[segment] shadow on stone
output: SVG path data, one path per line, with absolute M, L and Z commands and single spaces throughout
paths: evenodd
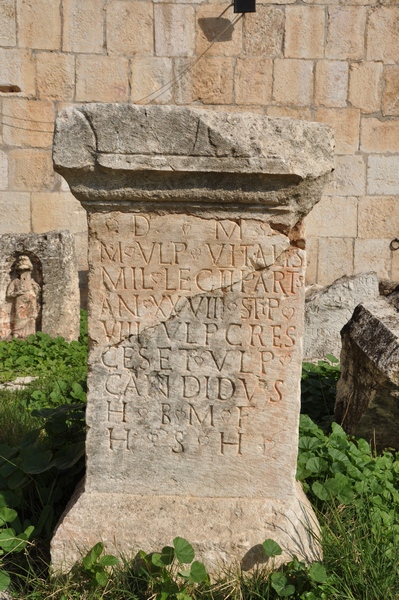
M 261 564 L 266 565 L 271 559 L 266 555 L 262 544 L 257 544 L 251 548 L 244 556 L 241 561 L 241 568 L 244 572 L 252 569 L 256 566 Z
M 234 31 L 234 27 L 231 23 L 229 19 L 225 18 L 209 17 L 211 18 L 200 18 L 198 22 L 202 30 L 208 41 L 212 42 L 217 38 L 218 42 L 232 41 L 232 35 Z

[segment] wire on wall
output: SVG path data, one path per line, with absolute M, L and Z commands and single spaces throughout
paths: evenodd
M 245 13 L 241 13 L 236 17 L 216 36 L 205 50 L 190 64 L 179 73 L 164 84 L 152 92 L 136 100 L 132 100 L 132 104 L 148 104 L 154 101 L 168 91 L 175 83 L 179 81 L 188 74 L 209 51 L 218 40 L 231 28 L 235 26 Z M 4 126 L 33 133 L 53 133 L 54 122 L 29 119 L 5 113 L 1 113 L 2 120 L 0 121 Z M 27 127 L 22 123 L 15 125 L 4 120 L 4 118 L 11 119 L 21 122 L 36 124 L 50 127 L 44 129 Z M 233 3 L 227 6 L 225 10 L 217 18 L 221 18 L 226 11 L 234 5 Z
M 192 70 L 195 66 L 206 54 L 224 33 L 229 29 L 235 26 L 238 21 L 242 18 L 243 14 L 241 14 L 231 22 L 217 35 L 206 49 L 189 65 L 178 74 L 162 86 L 153 92 L 137 100 L 132 101 L 135 104 L 141 104 L 145 100 L 151 98 L 146 104 L 151 101 L 155 100 L 169 90 L 174 84 L 185 76 L 188 72 Z

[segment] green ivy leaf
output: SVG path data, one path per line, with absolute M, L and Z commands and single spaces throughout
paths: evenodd
M 11 580 L 7 572 L 0 570 L 0 591 L 2 591 L 6 590 L 9 586 Z
M 1 508 L 0 509 L 0 526 L 4 526 L 6 522 L 7 523 L 12 523 L 16 518 L 18 516 L 16 511 L 12 509 L 5 507 Z
M 322 583 L 326 581 L 327 577 L 327 573 L 325 568 L 324 567 L 321 563 L 316 562 L 311 565 L 311 566 L 309 570 L 309 575 L 312 580 L 318 583 Z
M 189 542 L 183 538 L 177 537 L 173 539 L 173 543 L 177 560 L 181 563 L 187 564 L 192 562 L 194 558 L 195 553 L 193 548 Z
M 101 542 L 99 542 L 91 548 L 91 549 L 83 559 L 82 563 L 84 567 L 89 572 L 95 564 L 102 553 L 104 549 L 104 544 Z
M 19 469 L 17 469 L 8 477 L 7 482 L 8 487 L 12 490 L 19 488 L 20 488 L 26 483 L 27 479 L 25 474 Z
M 104 549 L 104 545 L 102 542 L 98 542 L 98 543 L 94 545 L 90 551 L 90 555 L 93 561 L 95 562 L 99 557 L 102 553 Z
M 336 435 L 342 437 L 346 439 L 347 435 L 345 431 L 343 429 L 339 424 L 334 422 L 331 426 L 332 428 L 333 435 Z
M 305 469 L 302 465 L 298 464 L 297 466 L 296 477 L 297 480 L 302 482 L 308 478 L 311 474 L 311 472 Z
M 3 460 L 8 460 L 12 457 L 17 453 L 17 448 L 13 448 L 9 446 L 4 444 L 0 444 L 0 462 Z
M 152 564 L 159 567 L 164 567 L 171 564 L 173 562 L 174 556 L 174 548 L 170 548 L 172 552 L 169 551 L 170 547 L 167 547 L 163 548 L 162 553 L 153 553 L 151 557 Z
M 299 439 L 299 448 L 305 450 L 313 450 L 319 447 L 320 447 L 321 444 L 319 440 L 313 437 L 307 436 L 301 436 Z
M 314 453 L 310 451 L 300 451 L 298 454 L 298 462 L 304 465 L 306 465 L 306 463 L 310 458 L 314 457 Z
M 95 578 L 97 582 L 101 587 L 105 587 L 107 584 L 109 577 L 109 575 L 104 571 L 100 571 L 95 574 Z
M 65 470 L 70 468 L 79 461 L 80 458 L 84 455 L 85 451 L 85 441 L 83 440 L 73 444 L 68 445 L 64 445 L 61 452 L 55 457 L 52 464 L 61 470 Z
M 313 457 L 308 460 L 306 464 L 306 470 L 307 470 L 313 473 L 319 474 L 328 470 L 328 462 L 325 460 L 319 457 Z
M 370 450 L 370 446 L 366 440 L 362 438 L 357 440 L 357 444 L 358 448 L 362 453 L 363 454 L 368 456 L 371 454 Z
M 339 364 L 339 359 L 334 356 L 335 355 L 330 354 L 326 354 L 326 358 L 333 364 Z
M 349 481 L 347 477 L 340 473 L 337 473 L 334 478 L 330 478 L 325 481 L 324 484 L 325 489 L 331 494 L 331 497 L 335 497 L 345 489 L 348 485 Z
M 330 498 L 330 494 L 323 484 L 322 484 L 318 481 L 317 481 L 312 484 L 312 488 L 311 488 L 316 497 L 323 501 L 328 501 Z
M 295 593 L 295 587 L 292 585 L 287 585 L 287 578 L 280 572 L 276 572 L 271 575 L 272 586 L 280 597 L 287 597 Z
M 84 568 L 86 571 L 90 571 L 93 565 L 93 561 L 90 555 L 91 554 L 87 555 L 82 559 L 82 564 Z
M 200 583 L 208 580 L 209 579 L 207 571 L 204 564 L 202 562 L 198 561 L 193 561 L 193 562 L 190 569 L 190 580 L 195 583 Z
M 0 469 L 0 476 L 5 478 L 16 471 L 18 468 L 18 466 L 12 462 L 8 461 L 4 463 L 3 464 Z
M 25 548 L 27 544 L 26 542 L 29 537 L 25 534 L 21 534 L 20 536 L 16 536 L 14 529 L 10 528 L 0 531 L 0 547 L 6 552 L 19 552 Z
M 14 508 L 18 506 L 21 502 L 21 498 L 16 494 L 13 492 L 9 490 L 4 490 L 0 492 L 0 507 L 3 508 L 3 507 Z
M 331 457 L 332 457 L 334 461 L 338 461 L 344 464 L 349 462 L 348 458 L 344 453 L 339 450 L 335 448 L 329 448 L 328 452 Z
M 337 496 L 338 500 L 343 504 L 350 504 L 353 502 L 354 498 L 354 493 L 352 489 L 348 486 L 341 490 Z
M 21 452 L 21 468 L 25 473 L 30 474 L 39 474 L 46 471 L 52 457 L 52 453 L 50 450 L 46 450 L 46 451 L 31 447 Z
M 178 575 L 182 577 L 187 580 L 190 579 L 190 571 L 191 570 L 188 569 L 184 570 L 178 571 Z
M 119 560 L 118 558 L 112 555 L 104 555 L 104 556 L 100 558 L 99 563 L 102 566 L 107 566 L 109 567 L 118 565 L 120 561 Z
M 271 539 L 267 539 L 262 543 L 263 549 L 266 555 L 270 558 L 277 556 L 282 554 L 282 549 L 279 545 L 278 543 Z
M 30 526 L 27 526 L 24 532 L 20 537 L 22 538 L 22 537 L 27 540 L 29 540 L 30 537 L 35 529 L 36 528 L 32 525 L 28 525 Z

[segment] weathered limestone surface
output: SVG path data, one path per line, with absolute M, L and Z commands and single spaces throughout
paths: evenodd
M 399 412 L 399 327 L 398 308 L 386 298 L 380 298 L 372 302 L 361 304 L 356 308 L 351 319 L 342 330 L 341 377 L 337 385 L 337 397 L 335 409 L 335 416 L 348 433 L 366 438 L 371 444 L 379 449 L 390 447 L 399 450 L 399 435 L 398 430 Z
M 223 205 L 230 215 L 236 211 L 237 204 L 249 204 L 248 212 L 269 210 L 267 221 L 287 231 L 309 212 L 317 200 L 331 170 L 332 141 L 329 127 L 286 119 L 271 119 L 250 113 L 222 113 L 169 106 L 154 106 L 146 107 L 123 104 L 86 104 L 61 113 L 57 120 L 53 156 L 57 170 L 67 179 L 73 193 L 87 207 L 89 202 L 103 201 L 103 207 L 114 206 L 114 200 L 158 204 L 167 201 L 182 203 L 198 201 L 202 209 L 215 204 Z
M 305 251 L 299 221 L 320 197 L 322 185 L 332 169 L 330 132 L 326 126 L 243 114 L 215 113 L 184 108 L 87 105 L 63 112 L 56 124 L 54 163 L 89 213 L 89 334 L 91 341 L 88 403 L 87 474 L 84 489 L 76 494 L 58 527 L 51 545 L 54 568 L 66 570 L 83 550 L 102 538 L 110 551 L 157 550 L 180 534 L 190 540 L 210 570 L 240 562 L 244 569 L 264 560 L 258 546 L 266 537 L 274 537 L 284 548 L 284 557 L 296 554 L 312 560 L 319 552 L 307 528 L 317 527 L 313 511 L 295 480 L 303 324 Z
M 24 338 L 38 330 L 55 337 L 62 336 L 68 341 L 79 339 L 79 315 L 80 301 L 74 239 L 73 235 L 66 231 L 53 231 L 41 234 L 8 234 L 0 235 L 0 339 L 7 339 L 13 337 Z
M 342 277 L 329 286 L 322 288 L 313 285 L 307 292 L 305 303 L 305 321 L 304 356 L 305 360 L 315 360 L 325 358 L 327 354 L 331 354 L 339 358 L 341 350 L 341 344 L 340 331 L 351 317 L 354 309 L 359 303 L 377 298 L 379 294 L 379 281 L 376 273 L 371 272 L 349 277 Z

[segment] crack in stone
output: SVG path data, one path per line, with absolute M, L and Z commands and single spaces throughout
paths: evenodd
M 248 272 L 245 276 L 236 280 L 227 286 L 218 287 L 206 293 L 200 293 L 180 298 L 172 308 L 169 316 L 158 320 L 158 323 L 153 324 L 146 327 L 138 334 L 131 334 L 123 337 L 122 339 L 115 343 L 106 345 L 107 351 L 111 348 L 117 348 L 124 342 L 133 338 L 139 340 L 140 336 L 145 335 L 150 330 L 159 327 L 161 323 L 164 323 L 174 319 L 178 319 L 182 310 L 186 307 L 189 300 L 194 300 L 198 298 L 211 296 L 217 298 L 221 298 L 220 294 L 226 295 L 230 293 L 236 295 L 240 293 L 227 289 L 236 286 L 240 286 L 243 282 L 250 281 L 254 274 L 270 269 L 274 265 L 276 265 L 285 254 L 289 254 L 291 246 L 280 252 L 272 263 L 266 265 L 259 268 L 254 267 L 252 271 Z M 176 304 L 180 302 L 185 304 L 176 311 Z M 101 342 L 93 338 L 93 342 L 97 345 L 101 345 Z M 160 294 L 164 297 L 174 295 L 172 294 Z
M 92 154 L 94 159 L 96 163 L 97 162 L 97 158 L 96 154 L 98 154 L 99 153 L 98 148 L 99 144 L 98 137 L 98 133 L 95 126 L 94 126 L 91 115 L 89 115 L 87 111 L 82 110 L 81 113 L 85 118 L 93 134 L 95 141 L 95 152 L 96 153 Z

